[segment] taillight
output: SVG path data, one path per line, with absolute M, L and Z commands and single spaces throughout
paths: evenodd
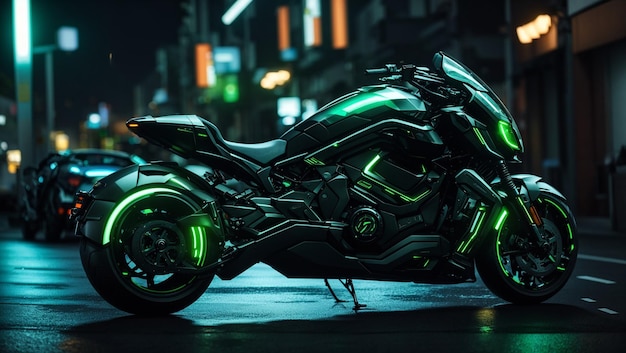
M 68 178 L 68 184 L 72 187 L 77 188 L 80 186 L 82 179 L 81 181 L 81 177 L 77 176 L 73 176 L 73 177 Z
M 92 199 L 88 192 L 80 191 L 76 193 L 74 206 L 70 212 L 70 220 L 74 220 L 78 218 L 84 214 L 85 210 L 91 201 Z

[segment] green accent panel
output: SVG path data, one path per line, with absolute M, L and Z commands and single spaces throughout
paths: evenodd
M 326 164 L 322 161 L 314 157 L 310 157 L 310 158 L 305 159 L 305 162 L 310 165 L 315 165 L 322 166 Z
M 371 169 L 377 164 L 380 159 L 380 155 L 376 155 L 366 166 L 363 172 L 364 176 L 373 182 L 383 187 L 384 191 L 393 196 L 398 196 L 403 200 L 407 202 L 414 202 L 419 200 L 429 194 L 431 190 L 427 189 L 422 192 L 418 194 L 413 196 L 407 195 L 400 191 L 392 187 L 377 180 L 376 175 Z
M 487 145 L 486 144 L 486 142 L 482 134 L 478 128 L 474 127 L 473 129 L 476 135 L 483 146 Z
M 521 150 L 512 127 L 510 123 L 505 121 L 498 121 L 498 127 L 500 135 L 505 143 L 510 147 L 515 150 Z
M 364 173 L 369 174 L 371 169 L 380 159 L 381 158 L 380 155 L 376 155 L 367 165 L 364 170 Z
M 508 215 L 508 211 L 506 209 L 502 209 L 501 213 L 500 214 L 494 227 L 495 230 L 499 231 L 501 227 L 504 223 Z
M 193 248 L 192 251 L 192 255 L 197 261 L 197 266 L 203 266 L 206 255 L 206 247 L 205 243 L 206 239 L 206 232 L 204 227 L 199 226 L 191 227 L 192 241 Z
M 400 109 L 387 97 L 371 93 L 362 93 L 349 98 L 342 102 L 331 108 L 325 113 L 326 117 L 326 121 L 331 125 L 342 118 L 352 114 L 358 114 L 364 111 L 373 109 L 379 106 L 385 106 L 395 110 Z
M 517 197 L 517 200 L 520 205 L 521 209 L 523 209 L 526 216 L 530 223 L 530 224 L 534 224 L 534 221 L 528 210 L 525 205 L 524 201 L 520 198 L 522 197 Z
M 471 237 L 466 242 L 462 242 L 456 250 L 461 253 L 465 253 L 473 242 L 476 236 L 482 228 L 483 223 L 485 219 L 487 213 L 485 207 L 480 207 L 477 211 L 475 215 L 469 232 Z
M 371 189 L 373 185 L 363 180 L 359 180 L 358 182 L 357 180 L 357 185 L 362 187 L 366 189 Z

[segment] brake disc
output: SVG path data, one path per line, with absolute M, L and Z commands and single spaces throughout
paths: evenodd
M 559 263 L 563 253 L 562 246 L 562 240 L 557 226 L 551 221 L 547 219 L 543 219 L 544 225 L 543 225 L 547 243 L 549 244 L 549 249 L 531 248 L 529 252 L 515 257 L 516 261 L 521 269 L 532 275 L 540 277 L 547 275 L 554 271 Z
M 172 273 L 185 257 L 186 251 L 186 247 L 185 238 L 179 228 L 174 223 L 163 220 L 153 220 L 146 223 L 136 229 L 132 236 L 131 249 L 131 254 L 134 261 L 141 269 L 148 273 L 161 274 Z

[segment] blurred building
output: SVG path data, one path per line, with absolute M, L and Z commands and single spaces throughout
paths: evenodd
M 15 101 L 0 95 L 0 211 L 5 211 L 12 208 L 15 196 L 14 192 L 16 188 L 17 179 L 14 171 L 10 172 L 7 151 L 18 149 L 17 133 L 17 110 Z
M 433 53 L 442 50 L 459 59 L 482 77 L 509 106 L 523 133 L 527 149 L 523 164 L 516 171 L 542 175 L 568 196 L 578 216 L 608 216 L 617 214 L 614 192 L 621 186 L 613 184 L 617 154 L 626 142 L 626 109 L 620 101 L 626 94 L 626 0 L 516 0 L 494 1 L 426 0 L 254 0 L 227 26 L 221 17 L 236 1 L 187 0 L 183 5 L 187 15 L 180 30 L 179 47 L 162 49 L 157 55 L 156 74 L 137 90 L 137 113 L 191 113 L 203 116 L 216 123 L 227 138 L 240 141 L 260 141 L 275 138 L 292 124 L 306 117 L 317 108 L 361 85 L 377 83 L 363 74 L 364 68 L 379 67 L 391 62 L 409 62 L 424 66 L 430 65 Z M 530 40 L 521 38 L 518 29 L 539 20 L 549 20 L 544 33 L 534 35 Z M 289 79 L 262 86 L 262 81 L 278 71 L 289 72 Z M 219 61 L 224 59 L 231 61 L 227 68 Z M 200 83 L 198 73 L 206 75 Z
M 532 172 L 544 174 L 560 189 L 565 191 L 579 216 L 626 217 L 626 208 L 616 207 L 615 198 L 624 198 L 625 188 L 616 176 L 616 165 L 619 152 L 626 143 L 626 108 L 621 104 L 626 94 L 626 5 L 625 0 L 570 0 L 566 1 L 511 1 L 512 23 L 514 27 L 521 26 L 532 21 L 540 15 L 547 14 L 552 18 L 552 25 L 548 33 L 526 44 L 516 41 L 516 98 L 515 113 L 525 124 L 526 139 L 531 147 L 526 154 Z

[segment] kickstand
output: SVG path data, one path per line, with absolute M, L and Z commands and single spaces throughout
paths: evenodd
M 351 296 L 352 296 L 354 304 L 353 310 L 356 312 L 362 308 L 366 307 L 368 305 L 359 303 L 356 294 L 352 279 L 346 279 L 345 281 L 338 279 L 340 283 L 344 286 Z M 324 279 L 326 285 L 329 290 L 337 303 L 341 302 L 345 302 L 347 301 L 339 299 L 329 284 L 328 279 Z

